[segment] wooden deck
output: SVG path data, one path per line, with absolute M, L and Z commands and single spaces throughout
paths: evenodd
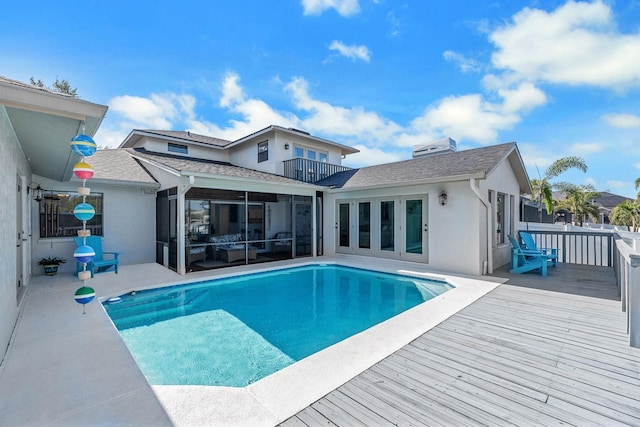
M 511 275 L 505 271 L 495 273 L 510 280 L 411 343 L 281 424 L 286 427 L 330 425 L 345 426 L 423 425 L 438 426 L 517 425 L 640 426 L 640 350 L 629 347 L 624 313 L 622 313 L 612 268 L 561 264 L 545 278 L 535 274 Z

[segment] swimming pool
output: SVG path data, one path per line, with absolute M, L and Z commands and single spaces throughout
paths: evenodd
M 454 287 L 445 281 L 426 279 L 330 264 L 304 266 L 238 276 L 123 295 L 117 304 L 104 302 L 105 308 L 150 383 L 158 385 L 217 385 L 243 387 L 449 290 Z

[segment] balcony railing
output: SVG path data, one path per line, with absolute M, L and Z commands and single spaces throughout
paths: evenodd
M 309 183 L 314 183 L 341 171 L 351 170 L 351 168 L 339 165 L 302 158 L 295 158 L 293 159 L 284 161 L 284 176 L 301 181 Z

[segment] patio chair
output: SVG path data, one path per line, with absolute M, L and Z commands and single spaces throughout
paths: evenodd
M 558 256 L 556 248 L 538 248 L 532 235 L 527 232 L 521 231 L 520 236 L 526 249 L 529 250 L 539 251 L 543 252 L 547 256 L 553 267 L 557 267 L 557 262 Z
M 118 274 L 118 257 L 121 252 L 104 252 L 102 246 L 102 238 L 99 236 L 88 236 L 86 239 L 86 245 L 90 246 L 94 250 L 95 254 L 94 260 L 87 264 L 87 271 L 91 271 L 91 277 L 94 277 L 94 274 L 104 272 L 113 267 L 115 268 L 115 273 Z M 84 238 L 80 237 L 76 237 L 75 240 L 77 247 L 85 245 Z M 83 264 L 76 262 L 76 274 L 83 270 Z M 104 258 L 105 253 L 113 256 L 113 258 L 105 259 Z
M 520 243 L 516 237 L 508 235 L 512 248 L 512 259 L 510 273 L 515 274 L 519 274 L 539 269 L 542 276 L 547 276 L 547 268 L 549 260 L 547 255 L 540 251 L 535 251 L 524 249 L 521 247 Z

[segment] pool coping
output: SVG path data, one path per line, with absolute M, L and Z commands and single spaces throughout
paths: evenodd
M 501 284 L 504 280 L 491 277 L 472 277 L 432 271 L 427 265 L 397 261 L 389 261 L 349 255 L 298 260 L 284 265 L 254 265 L 243 273 L 266 271 L 312 264 L 336 264 L 385 272 L 447 281 L 456 287 L 451 290 L 377 325 L 310 356 L 243 388 L 208 386 L 177 386 L 151 385 L 153 390 L 174 425 L 272 426 L 287 419 L 417 338 Z M 217 271 L 216 275 L 209 271 L 207 275 L 199 273 L 191 275 L 184 281 L 162 284 L 166 286 L 196 282 L 212 276 L 219 277 L 239 275 L 238 271 L 228 272 Z

